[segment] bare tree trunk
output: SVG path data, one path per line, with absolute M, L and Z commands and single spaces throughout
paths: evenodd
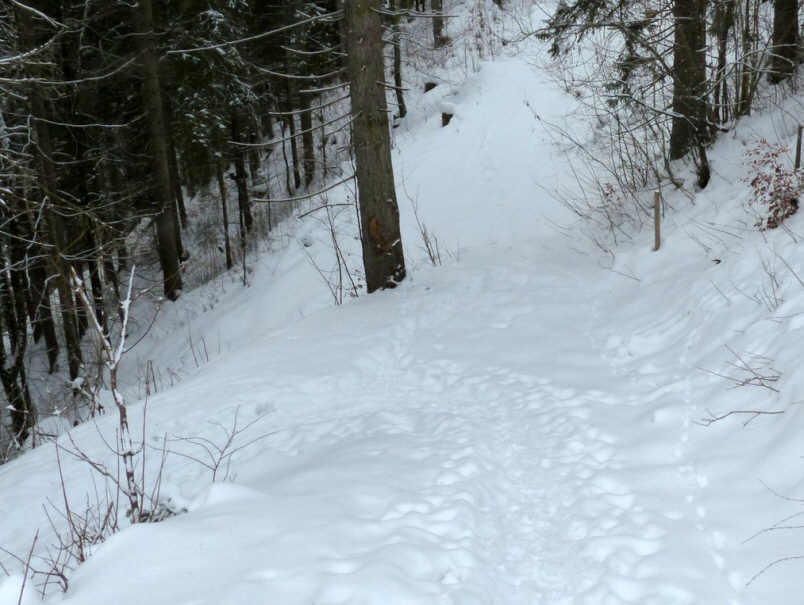
M 86 243 L 88 251 L 86 260 L 90 275 L 90 283 L 92 295 L 92 304 L 98 324 L 102 327 L 104 335 L 109 336 L 109 330 L 103 295 L 103 288 L 100 271 L 101 264 L 99 261 L 98 252 L 99 248 L 95 230 L 93 226 L 89 224 L 86 229 Z
M 309 96 L 308 94 L 299 94 L 300 112 L 300 121 L 302 145 L 302 165 L 304 176 L 305 186 L 309 187 L 314 177 L 315 167 L 315 152 L 312 113 L 312 109 Z
M 168 160 L 166 135 L 160 86 L 159 68 L 154 30 L 152 7 L 152 0 L 139 0 L 135 16 L 136 30 L 140 33 L 141 53 L 141 64 L 144 79 L 142 93 L 142 99 L 151 147 L 150 151 L 153 165 L 153 191 L 157 212 L 155 220 L 158 255 L 163 274 L 165 296 L 170 300 L 177 300 L 182 288 L 181 268 L 176 235 L 176 221 Z
M 735 117 L 750 115 L 751 106 L 753 97 L 753 84 L 756 58 L 750 58 L 757 49 L 757 42 L 758 32 L 752 29 L 752 21 L 756 21 L 756 16 L 759 9 L 755 0 L 745 0 L 745 11 L 743 15 L 742 44 L 742 60 L 740 64 L 738 85 L 735 87 L 738 92 L 736 103 Z M 753 3 L 754 7 L 753 20 L 751 9 Z
M 227 193 L 222 164 L 221 159 L 216 162 L 216 173 L 222 205 L 222 216 L 224 232 L 225 259 L 227 270 L 231 269 L 233 265 L 233 261 L 229 231 L 229 224 L 227 202 Z
M 768 78 L 771 83 L 778 83 L 790 77 L 800 62 L 798 11 L 798 0 L 774 0 L 774 20 L 773 24 L 771 68 Z
M 28 339 L 27 326 L 27 311 L 24 294 L 26 287 L 24 263 L 25 255 L 25 245 L 19 240 L 10 240 L 6 247 L 10 255 L 1 288 L 3 312 L 3 326 L 8 337 L 11 359 L 2 360 L 2 381 L 11 410 L 12 432 L 20 444 L 24 442 L 36 421 L 36 411 L 31 398 L 25 367 L 25 360 Z M 16 226 L 12 226 L 11 232 L 17 231 Z M 12 223 L 18 222 L 13 218 Z
M 348 58 L 353 122 L 353 142 L 356 164 L 356 173 L 362 232 L 362 247 L 367 291 L 370 293 L 379 289 L 395 287 L 406 276 L 391 155 L 391 144 L 384 84 L 384 63 L 381 22 L 379 12 L 381 0 L 347 0 L 345 5 Z
M 58 368 L 58 358 L 60 350 L 51 304 L 51 293 L 47 283 L 47 269 L 42 259 L 37 259 L 29 270 L 29 275 L 31 287 L 29 294 L 32 298 L 35 307 L 36 321 L 35 329 L 39 328 L 44 338 L 48 361 L 49 374 L 55 372 Z
M 261 180 L 260 174 L 261 157 L 261 153 L 257 145 L 260 138 L 257 132 L 253 128 L 249 130 L 248 141 L 251 146 L 249 149 L 249 170 L 252 183 L 255 184 Z
M 294 191 L 297 190 L 301 187 L 301 178 L 299 166 L 298 148 L 297 139 L 297 133 L 296 128 L 295 117 L 293 114 L 286 116 L 289 131 L 291 154 L 291 160 L 293 176 Z
M 28 268 L 29 287 L 26 291 L 30 319 L 36 343 L 40 337 L 44 337 L 50 374 L 57 370 L 60 348 L 51 305 L 51 288 L 49 287 L 46 255 L 41 245 L 31 218 L 31 210 L 24 201 L 25 207 L 17 210 L 21 219 L 15 224 L 20 228 L 20 233 L 16 234 L 21 240 L 27 242 L 25 253 L 25 262 Z M 21 200 L 29 200 L 28 195 L 22 195 Z
M 402 80 L 401 54 L 400 11 L 400 0 L 394 0 L 394 14 L 392 17 L 392 30 L 393 36 L 392 40 L 393 52 L 393 67 L 395 91 L 399 118 L 405 118 L 407 111 L 404 99 Z
M 299 88 L 294 81 L 290 80 L 288 86 L 289 105 L 298 106 L 302 152 L 302 159 L 301 166 L 304 177 L 304 186 L 309 187 L 314 177 L 315 165 L 315 154 L 313 126 L 313 119 L 310 93 L 300 93 Z M 307 39 L 308 33 L 306 25 L 301 25 L 292 40 L 291 44 L 297 50 L 303 51 L 307 50 Z M 291 73 L 305 68 L 304 64 L 297 58 L 289 47 L 286 56 L 286 66 L 296 68 Z M 292 0 L 296 15 L 304 14 L 304 2 L 300 0 Z
M 434 47 L 439 48 L 445 45 L 448 40 L 443 34 L 444 23 L 443 12 L 443 0 L 431 0 L 431 9 L 433 14 L 432 21 L 433 31 Z
M 285 125 L 287 121 L 280 118 L 281 139 L 282 137 L 281 146 L 283 160 L 285 168 L 285 182 L 287 195 L 292 196 L 295 191 L 295 187 L 293 186 L 292 175 L 292 171 L 287 154 L 287 146 L 286 148 L 287 141 Z
M 42 194 L 42 212 L 51 242 L 48 258 L 59 294 L 69 369 L 70 379 L 74 380 L 80 375 L 81 355 L 74 303 L 69 286 L 69 266 L 63 255 L 68 252 L 68 243 L 66 229 L 57 208 L 61 203 L 53 156 L 50 132 L 51 121 L 43 92 L 33 83 L 30 92 L 30 108 L 33 119 L 33 130 L 40 177 L 37 184 Z M 18 21 L 21 31 L 20 35 L 24 48 L 34 48 L 41 44 L 42 35 L 36 30 L 30 12 L 21 9 L 18 13 Z M 29 73 L 35 79 L 42 75 L 45 66 L 40 61 L 31 61 L 28 66 Z
M 669 155 L 670 159 L 679 159 L 691 150 L 708 143 L 709 128 L 707 118 L 708 108 L 705 92 L 707 83 L 706 70 L 706 10 L 707 0 L 675 0 L 673 7 L 675 24 L 673 58 L 673 96 L 672 107 L 674 115 L 671 130 Z
M 58 189 L 52 157 L 51 139 L 47 120 L 41 118 L 44 114 L 44 103 L 39 95 L 32 95 L 33 114 L 40 116 L 35 123 L 37 142 L 44 185 L 43 197 L 50 237 L 54 247 L 49 259 L 53 266 L 62 314 L 62 320 L 68 359 L 69 376 L 72 382 L 80 376 L 82 357 L 76 309 L 69 282 L 69 265 L 62 256 L 70 251 L 65 228 L 58 213 L 54 207 L 56 193 Z
M 713 111 L 715 119 L 718 123 L 724 123 L 728 121 L 730 116 L 730 110 L 728 102 L 728 81 L 726 74 L 729 33 L 734 25 L 735 0 L 719 0 L 715 10 L 712 28 L 717 38 L 717 66 L 715 74 L 715 84 L 713 94 Z
M 243 147 L 236 145 L 241 141 L 242 135 L 241 116 L 234 112 L 231 119 L 232 138 L 235 144 L 232 148 L 233 160 L 235 168 L 235 181 L 237 186 L 239 207 L 242 218 L 245 231 L 250 232 L 253 226 L 253 218 L 251 210 L 248 192 L 248 187 L 244 156 L 245 152 Z
M 178 213 L 177 218 L 180 219 L 176 221 L 182 229 L 187 227 L 188 221 L 188 217 L 182 188 L 180 175 L 178 167 L 179 165 L 177 153 L 173 140 L 172 133 L 168 132 L 167 141 L 167 148 L 169 167 L 171 185 L 176 206 Z

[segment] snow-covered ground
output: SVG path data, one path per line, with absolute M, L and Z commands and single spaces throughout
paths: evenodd
M 315 221 L 297 224 L 297 237 L 287 248 L 256 260 L 248 289 L 227 277 L 163 309 L 156 325 L 122 361 L 133 435 L 145 437 L 145 485 L 153 491 L 164 454 L 159 497 L 181 513 L 158 523 L 129 526 L 123 518 L 120 529 L 67 574 L 68 592 L 51 587 L 46 600 L 68 604 L 490 605 L 673 604 L 741 605 L 802 602 L 804 551 L 795 528 L 802 510 L 800 393 L 804 391 L 804 373 L 798 372 L 804 316 L 804 262 L 801 247 L 804 217 L 792 216 L 785 230 L 757 232 L 741 165 L 745 149 L 762 137 L 790 144 L 801 109 L 794 103 L 782 111 L 747 120 L 712 149 L 713 182 L 693 200 L 672 194 L 660 251 L 652 252 L 653 232 L 636 232 L 632 241 L 602 250 L 582 234 L 572 214 L 550 194 L 552 186 L 572 186 L 573 150 L 559 147 L 543 124 L 564 119 L 574 102 L 520 55 L 481 65 L 477 72 L 411 99 L 410 115 L 396 130 L 395 163 L 410 276 L 399 288 L 332 305 L 330 292 L 309 258 L 326 258 L 329 234 Z M 29 566 L 44 573 L 58 552 L 54 527 L 67 539 L 62 483 L 74 514 L 103 500 L 104 479 L 68 453 L 77 449 L 117 473 L 113 411 L 60 437 L 59 447 L 49 443 L 0 468 L 0 562 L 8 577 L 0 580 L 0 605 L 31 604 L 46 575 L 29 576 L 20 602 L 23 566 L 38 532 Z M 412 211 L 415 201 L 420 219 L 440 241 L 443 265 L 430 267 Z M 147 360 L 160 378 L 146 403 L 134 401 Z M 457 115 L 442 129 L 438 104 L 451 102 Z M 213 477 L 217 447 L 227 453 Z

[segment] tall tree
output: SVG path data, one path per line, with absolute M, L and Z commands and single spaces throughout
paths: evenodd
M 355 155 L 358 196 L 362 230 L 362 246 L 367 292 L 385 288 L 393 288 L 404 279 L 406 272 L 400 231 L 399 218 L 391 156 L 390 133 L 384 82 L 384 60 L 381 21 L 379 11 L 381 0 L 346 0 L 345 7 L 346 30 L 353 124 L 353 146 Z
M 32 82 L 28 90 L 31 116 L 33 127 L 34 153 L 38 161 L 37 182 L 42 201 L 41 215 L 45 219 L 50 251 L 49 255 L 50 271 L 55 280 L 62 312 L 62 324 L 67 351 L 70 380 L 74 381 L 79 377 L 82 360 L 79 329 L 76 314 L 75 303 L 69 283 L 69 263 L 66 258 L 74 252 L 69 230 L 65 217 L 70 215 L 69 206 L 62 195 L 58 180 L 53 130 L 52 103 L 47 103 L 48 92 L 39 81 L 52 74 L 44 61 L 35 60 L 28 63 L 27 68 Z M 51 45 L 53 40 L 52 21 L 46 16 L 54 11 L 54 7 L 43 2 L 36 7 L 37 13 L 29 12 L 30 8 L 18 10 L 18 19 L 23 45 L 33 51 L 41 45 Z
M 176 300 L 182 288 L 181 268 L 176 237 L 176 219 L 174 209 L 175 205 L 171 185 L 167 149 L 167 140 L 160 84 L 159 66 L 154 29 L 152 4 L 151 0 L 139 0 L 135 14 L 135 22 L 139 33 L 141 48 L 141 64 L 143 79 L 142 100 L 150 143 L 150 152 L 153 170 L 152 190 L 156 211 L 155 221 L 158 253 L 163 275 L 165 296 L 170 300 Z
M 394 87 L 397 105 L 397 113 L 400 118 L 404 118 L 407 114 L 407 110 L 404 98 L 402 75 L 402 62 L 401 33 L 400 29 L 401 15 L 400 0 L 394 0 L 393 4 L 392 27 L 391 25 L 392 37 L 393 65 Z
M 769 74 L 769 80 L 773 83 L 778 83 L 790 77 L 800 62 L 800 41 L 798 11 L 799 7 L 798 0 L 773 0 L 774 13 L 772 43 L 771 70 Z
M 673 117 L 670 137 L 669 154 L 670 159 L 679 159 L 693 149 L 698 149 L 709 141 L 709 130 L 707 116 L 708 106 L 706 93 L 708 85 L 706 66 L 706 14 L 707 0 L 675 0 L 673 6 L 673 15 L 675 20 L 673 54 L 674 61 L 672 73 L 673 83 L 673 98 L 672 103 Z
M 445 45 L 448 40 L 443 33 L 444 26 L 443 7 L 443 0 L 431 0 L 431 9 L 433 14 L 432 19 L 434 46 L 435 48 L 439 48 Z

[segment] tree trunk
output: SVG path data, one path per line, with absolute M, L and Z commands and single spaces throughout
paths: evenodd
M 141 64 L 143 75 L 142 99 L 150 142 L 150 152 L 153 168 L 153 177 L 152 182 L 157 214 L 155 220 L 158 255 L 163 274 L 165 297 L 173 301 L 178 298 L 182 288 L 181 268 L 175 228 L 176 222 L 167 151 L 167 142 L 160 88 L 159 68 L 153 21 L 152 0 L 139 0 L 135 18 L 141 46 Z
M 257 145 L 260 139 L 259 135 L 253 128 L 249 130 L 248 141 L 251 146 L 248 153 L 249 159 L 249 170 L 252 184 L 256 184 L 262 181 L 260 174 L 261 158 L 261 153 Z
M 379 289 L 395 287 L 406 276 L 391 155 L 391 145 L 384 83 L 384 63 L 381 22 L 379 12 L 381 0 L 346 0 L 346 13 L 347 43 L 353 123 L 353 142 L 356 164 L 356 173 L 362 232 L 362 247 L 367 291 L 370 293 Z
M 407 111 L 404 99 L 401 68 L 401 44 L 400 21 L 401 17 L 400 12 L 400 0 L 394 0 L 394 14 L 392 17 L 392 28 L 393 62 L 394 84 L 399 118 L 405 118 Z
M 179 218 L 180 214 L 179 205 L 176 200 L 171 200 L 170 203 L 173 207 L 174 212 L 173 229 L 173 235 L 175 242 L 177 252 L 180 262 L 188 260 L 189 255 L 183 247 L 181 228 L 181 222 Z
M 301 179 L 299 165 L 298 149 L 295 116 L 291 114 L 286 117 L 289 131 L 289 138 L 291 153 L 291 164 L 293 175 L 294 192 L 301 187 Z
M 47 284 L 48 280 L 47 269 L 41 258 L 37 258 L 29 269 L 29 281 L 31 288 L 29 294 L 35 305 L 35 322 L 34 330 L 39 329 L 44 338 L 48 361 L 48 369 L 51 374 L 58 369 L 58 360 L 60 349 L 51 304 L 51 292 Z
M 163 97 L 163 111 L 165 130 L 166 147 L 170 180 L 172 190 L 176 205 L 176 216 L 179 229 L 183 229 L 187 227 L 188 219 L 184 197 L 182 189 L 182 183 L 179 168 L 179 161 L 173 135 L 170 124 L 173 120 L 172 106 L 170 102 Z M 179 244 L 179 255 L 181 259 L 183 257 L 180 241 Z
M 86 308 L 79 304 L 71 290 L 71 303 L 75 309 L 76 324 L 78 332 L 78 338 L 79 342 L 82 340 L 89 326 L 89 322 Z M 68 264 L 71 271 L 74 270 L 80 277 L 83 281 L 84 277 L 83 260 L 74 260 Z
M 672 109 L 674 114 L 672 121 L 669 155 L 671 160 L 681 158 L 691 150 L 708 143 L 709 128 L 707 118 L 708 106 L 706 98 L 706 8 L 707 0 L 675 0 L 673 7 L 675 23 L 673 55 L 674 56 Z
M 10 255 L 2 286 L 3 322 L 10 349 L 11 359 L 3 360 L 2 370 L 3 374 L 2 381 L 11 410 L 12 432 L 20 445 L 24 442 L 35 423 L 36 416 L 25 371 L 25 359 L 28 339 L 27 326 L 27 310 L 24 293 L 26 289 L 25 264 L 25 245 L 22 240 L 12 239 L 7 244 L 6 248 Z M 11 233 L 18 231 L 15 224 L 17 220 L 12 218 Z
M 51 265 L 61 304 L 63 327 L 68 360 L 70 379 L 75 380 L 79 375 L 82 360 L 74 305 L 70 296 L 69 267 L 63 256 L 69 252 L 68 247 L 67 231 L 58 210 L 61 202 L 53 157 L 53 148 L 51 143 L 50 126 L 52 120 L 45 102 L 44 92 L 35 84 L 31 84 L 29 98 L 39 175 L 38 185 L 42 196 L 42 208 L 40 212 L 45 220 L 50 241 L 48 260 Z M 43 43 L 41 32 L 37 32 L 30 13 L 26 10 L 19 10 L 18 17 L 21 39 L 25 48 L 35 48 Z M 46 67 L 39 61 L 31 61 L 27 66 L 30 75 L 34 80 L 42 75 Z
M 33 115 L 40 117 L 34 122 L 43 180 L 43 205 L 46 210 L 46 218 L 51 241 L 54 245 L 49 259 L 52 265 L 61 307 L 63 328 L 67 352 L 70 381 L 76 380 L 80 374 L 82 358 L 76 310 L 69 282 L 69 265 L 62 255 L 69 253 L 69 246 L 66 235 L 66 229 L 61 220 L 61 216 L 54 208 L 58 188 L 53 160 L 48 120 L 43 118 L 45 109 L 41 96 L 33 95 L 31 100 Z
M 305 186 L 309 187 L 314 177 L 315 165 L 315 152 L 312 113 L 312 109 L 309 94 L 299 94 L 300 112 L 300 121 L 302 145 L 302 164 Z
M 233 261 L 229 231 L 229 224 L 227 202 L 227 193 L 222 164 L 221 159 L 216 162 L 216 172 L 221 200 L 222 208 L 222 214 L 224 237 L 226 269 L 229 270 L 233 267 Z
M 443 34 L 444 21 L 443 14 L 443 0 L 431 0 L 431 9 L 433 14 L 432 21 L 433 31 L 434 47 L 439 48 L 445 45 L 447 39 Z
M 771 70 L 768 76 L 770 83 L 778 83 L 790 77 L 800 62 L 799 51 L 798 0 L 774 0 L 773 4 L 774 10 L 774 16 L 772 38 Z
M 286 125 L 288 121 L 280 118 L 281 138 L 282 138 L 281 145 L 283 160 L 285 168 L 285 180 L 286 190 L 288 197 L 292 196 L 295 192 L 292 179 L 292 171 L 287 154 L 287 140 L 285 124 Z
M 188 217 L 183 193 L 181 183 L 180 173 L 178 168 L 179 164 L 176 150 L 171 135 L 168 139 L 169 143 L 168 148 L 168 154 L 169 168 L 171 184 L 178 214 L 178 223 L 180 228 L 186 228 L 188 224 Z
M 728 100 L 728 81 L 726 74 L 729 33 L 734 25 L 735 0 L 719 0 L 715 10 L 713 21 L 713 29 L 717 38 L 717 67 L 715 75 L 716 80 L 713 93 L 713 109 L 715 120 L 719 123 L 726 123 L 730 118 L 730 110 Z
M 39 242 L 41 238 L 36 234 L 31 215 L 32 211 L 28 205 L 29 196 L 25 194 L 22 198 L 25 207 L 19 209 L 20 219 L 16 224 L 20 229 L 20 233 L 15 234 L 23 241 L 28 242 L 25 252 L 25 262 L 28 269 L 29 287 L 26 291 L 29 309 L 30 320 L 36 342 L 37 336 L 44 337 L 49 366 L 49 370 L 51 374 L 58 369 L 58 359 L 60 348 L 51 305 L 51 289 L 49 285 L 46 254 Z
M 739 117 L 750 114 L 753 96 L 756 68 L 759 61 L 758 46 L 759 33 L 756 27 L 752 27 L 757 21 L 760 0 L 745 0 L 745 11 L 741 14 L 743 25 L 741 33 L 741 50 L 742 58 L 737 75 L 738 79 L 735 86 L 736 95 L 734 117 Z M 754 10 L 752 19 L 752 5 Z
M 235 172 L 235 180 L 238 192 L 238 203 L 245 231 L 249 233 L 253 226 L 253 218 L 250 206 L 248 191 L 247 175 L 244 156 L 245 152 L 243 147 L 236 145 L 241 142 L 242 134 L 241 117 L 235 112 L 232 116 L 231 122 L 232 138 L 235 144 L 232 149 Z
M 304 185 L 309 188 L 314 177 L 315 165 L 315 154 L 313 126 L 313 119 L 310 93 L 300 93 L 299 88 L 294 81 L 290 79 L 288 87 L 289 105 L 298 107 L 302 152 L 301 166 L 304 177 Z M 289 49 L 286 54 L 286 64 L 289 69 L 288 73 L 305 73 L 309 68 L 303 56 L 299 56 L 292 52 L 291 48 L 301 51 L 306 51 L 308 46 L 307 39 L 308 33 L 306 25 L 301 25 L 289 43 Z M 292 0 L 296 15 L 304 14 L 304 2 L 300 0 Z
M 96 318 L 102 329 L 104 335 L 109 336 L 109 330 L 103 295 L 103 287 L 101 279 L 99 256 L 99 248 L 94 228 L 91 223 L 87 225 L 86 232 L 87 247 L 88 251 L 86 260 L 90 276 L 90 283 L 92 295 L 92 301 Z

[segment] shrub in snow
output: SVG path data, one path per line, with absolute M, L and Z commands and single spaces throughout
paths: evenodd
M 746 152 L 746 163 L 752 173 L 742 181 L 749 183 L 752 189 L 750 204 L 766 206 L 768 210 L 767 217 L 758 219 L 756 226 L 762 230 L 777 228 L 787 218 L 798 210 L 798 197 L 804 189 L 804 171 L 787 166 L 789 149 L 783 145 L 771 143 L 762 138 L 756 146 Z

